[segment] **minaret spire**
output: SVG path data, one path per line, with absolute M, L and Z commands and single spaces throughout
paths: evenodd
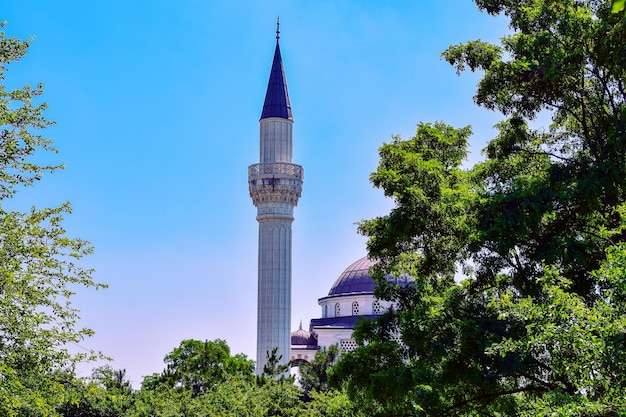
M 276 46 L 269 79 L 264 103 L 262 111 L 261 119 L 273 117 L 278 117 L 293 120 L 285 73 L 282 60 L 279 43 L 280 35 L 280 19 L 278 16 L 277 20 L 276 39 Z
M 285 364 L 290 360 L 291 296 L 291 270 L 292 226 L 294 210 L 301 194 L 303 182 L 303 167 L 292 163 L 293 133 L 293 120 L 279 45 L 280 27 L 277 18 L 276 47 L 260 122 L 260 162 L 252 165 L 248 168 L 248 178 L 250 195 L 257 210 L 257 219 L 259 223 L 258 264 L 257 353 L 256 359 L 257 373 L 262 375 L 268 353 L 278 347 L 277 354 L 282 357 L 281 364 Z

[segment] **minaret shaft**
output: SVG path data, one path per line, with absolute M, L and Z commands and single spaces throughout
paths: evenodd
M 258 282 L 257 339 L 257 373 L 261 374 L 266 361 L 267 352 L 278 347 L 277 355 L 282 355 L 282 363 L 286 363 L 290 356 L 291 292 L 291 243 L 292 235 L 291 224 L 292 220 L 272 220 L 259 221 L 259 249 Z

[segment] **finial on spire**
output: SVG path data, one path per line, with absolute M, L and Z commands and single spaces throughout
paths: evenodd
M 300 321 L 299 330 L 303 330 L 302 323 L 302 318 Z
M 277 41 L 280 37 L 280 18 L 278 15 L 277 19 L 277 23 L 276 36 Z

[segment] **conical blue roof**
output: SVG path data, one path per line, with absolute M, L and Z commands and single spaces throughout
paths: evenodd
M 278 40 L 277 38 L 276 47 L 268 85 L 262 112 L 261 119 L 273 117 L 277 117 L 286 119 L 293 120 L 290 102 L 288 93 L 286 80 Z

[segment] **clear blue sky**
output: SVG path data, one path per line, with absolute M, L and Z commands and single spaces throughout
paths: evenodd
M 80 290 L 74 304 L 82 310 L 83 324 L 96 330 L 95 336 L 81 344 L 114 357 L 113 368 L 125 368 L 136 387 L 144 375 L 163 370 L 162 357 L 185 338 L 226 340 L 233 351 L 255 356 L 257 231 L 256 213 L 247 191 L 247 166 L 258 161 L 258 125 L 274 49 L 276 15 L 281 18 L 281 46 L 294 118 L 294 162 L 305 167 L 305 182 L 293 229 L 293 287 L 292 328 L 321 314 L 317 299 L 324 296 L 343 269 L 365 254 L 365 239 L 357 234 L 355 222 L 387 213 L 392 204 L 367 181 L 378 162 L 377 148 L 394 134 L 409 138 L 418 122 L 442 120 L 456 126 L 473 125 L 472 157 L 475 161 L 500 116 L 472 104 L 477 74 L 457 75 L 439 56 L 447 46 L 478 38 L 494 42 L 507 32 L 506 21 L 481 14 L 470 0 L 379 1 L 357 0 L 278 1 L 122 0 L 94 1 L 2 0 L 0 20 L 6 20 L 5 34 L 22 38 L 35 37 L 27 57 L 8 68 L 7 85 L 44 82 L 47 117 L 59 123 L 47 131 L 61 152 L 46 159 L 66 163 L 66 169 L 45 178 L 35 189 L 21 193 L 14 204 L 57 205 L 69 199 L 75 211 L 65 222 L 70 234 L 92 241 L 96 253 L 85 261 L 96 270 L 95 279 L 111 286 L 104 291 Z

